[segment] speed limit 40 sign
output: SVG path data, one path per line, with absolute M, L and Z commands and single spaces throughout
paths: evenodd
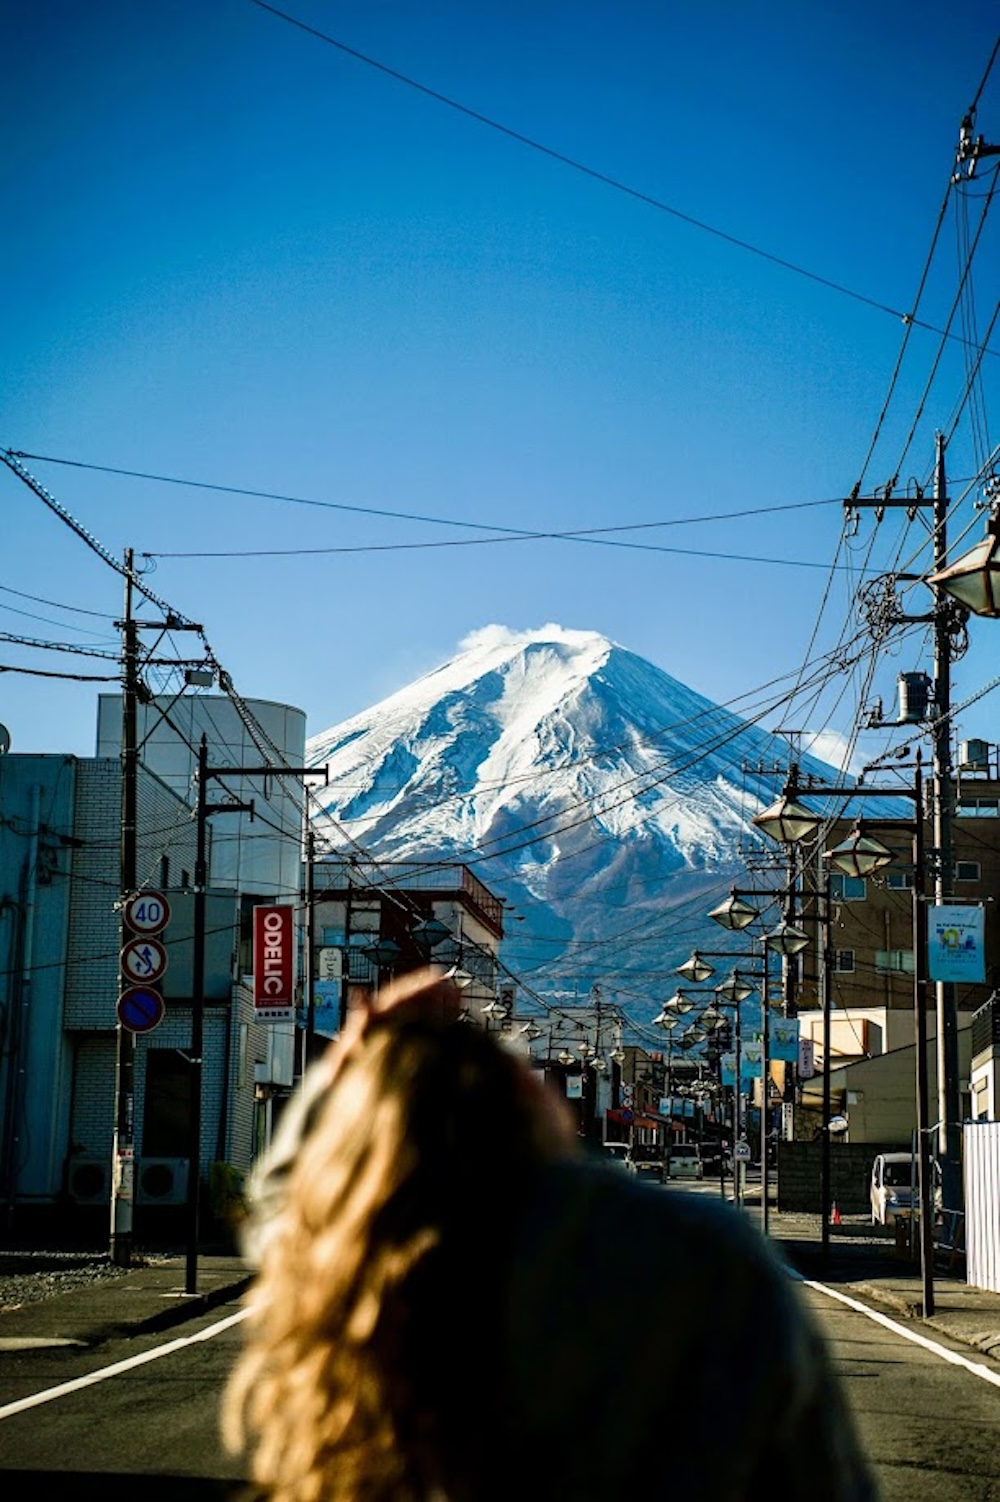
M 127 927 L 136 935 L 153 936 L 162 932 L 169 922 L 170 916 L 170 906 L 165 896 L 157 891 L 144 891 L 135 893 L 128 898 L 124 906 L 124 920 Z

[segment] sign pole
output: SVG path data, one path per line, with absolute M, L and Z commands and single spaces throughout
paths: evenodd
M 119 1019 L 116 1029 L 115 1099 L 110 1212 L 110 1254 L 113 1264 L 127 1268 L 131 1262 L 133 1231 L 134 1161 L 134 1078 L 135 1036 Z M 125 581 L 122 652 L 123 681 L 122 716 L 122 790 L 121 805 L 120 888 L 123 900 L 135 890 L 137 865 L 137 734 L 138 632 L 132 609 L 133 549 L 124 550 Z M 132 936 L 123 907 L 119 947 L 123 949 Z M 119 1000 L 125 983 L 119 974 Z

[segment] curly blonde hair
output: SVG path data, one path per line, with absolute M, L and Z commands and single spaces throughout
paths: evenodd
M 226 1395 L 224 1431 L 232 1448 L 251 1447 L 253 1479 L 277 1502 L 461 1502 L 504 1495 L 502 1456 L 496 1443 L 508 1402 L 503 1336 L 504 1275 L 519 1214 L 539 1165 L 552 1151 L 552 1121 L 538 1105 L 526 1067 L 479 1029 L 404 1010 L 374 1019 L 345 1047 L 283 1186 L 281 1207 L 262 1246 L 260 1271 L 251 1295 L 248 1342 Z

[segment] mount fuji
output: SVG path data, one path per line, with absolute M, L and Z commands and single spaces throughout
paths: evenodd
M 322 791 L 314 828 L 342 848 L 345 833 L 379 860 L 462 860 L 523 919 L 504 942 L 503 957 L 535 990 L 553 996 L 586 995 L 594 981 L 621 995 L 644 1018 L 673 986 L 673 969 L 696 946 L 721 948 L 726 937 L 705 915 L 745 873 L 740 847 L 751 837 L 750 816 L 779 795 L 780 781 L 762 770 L 787 764 L 789 745 L 701 696 L 656 666 L 595 632 L 550 625 L 522 632 L 492 625 L 472 634 L 452 659 L 364 712 L 308 740 L 307 763 L 329 766 L 329 786 Z M 803 769 L 828 782 L 839 774 L 822 762 L 803 757 Z

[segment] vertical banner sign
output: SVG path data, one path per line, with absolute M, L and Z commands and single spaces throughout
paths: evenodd
M 985 983 L 984 917 L 986 912 L 982 906 L 937 904 L 928 907 L 928 975 L 932 981 Z
M 815 1074 L 814 1040 L 810 1037 L 801 1036 L 799 1040 L 798 1053 L 798 1077 L 803 1080 L 813 1078 Z
M 769 1053 L 772 1061 L 795 1062 L 799 1057 L 800 1023 L 798 1018 L 789 1019 L 772 1016 L 769 1020 Z
M 255 1022 L 294 1021 L 294 943 L 293 910 L 289 905 L 278 906 L 256 905 L 253 910 L 253 989 Z

